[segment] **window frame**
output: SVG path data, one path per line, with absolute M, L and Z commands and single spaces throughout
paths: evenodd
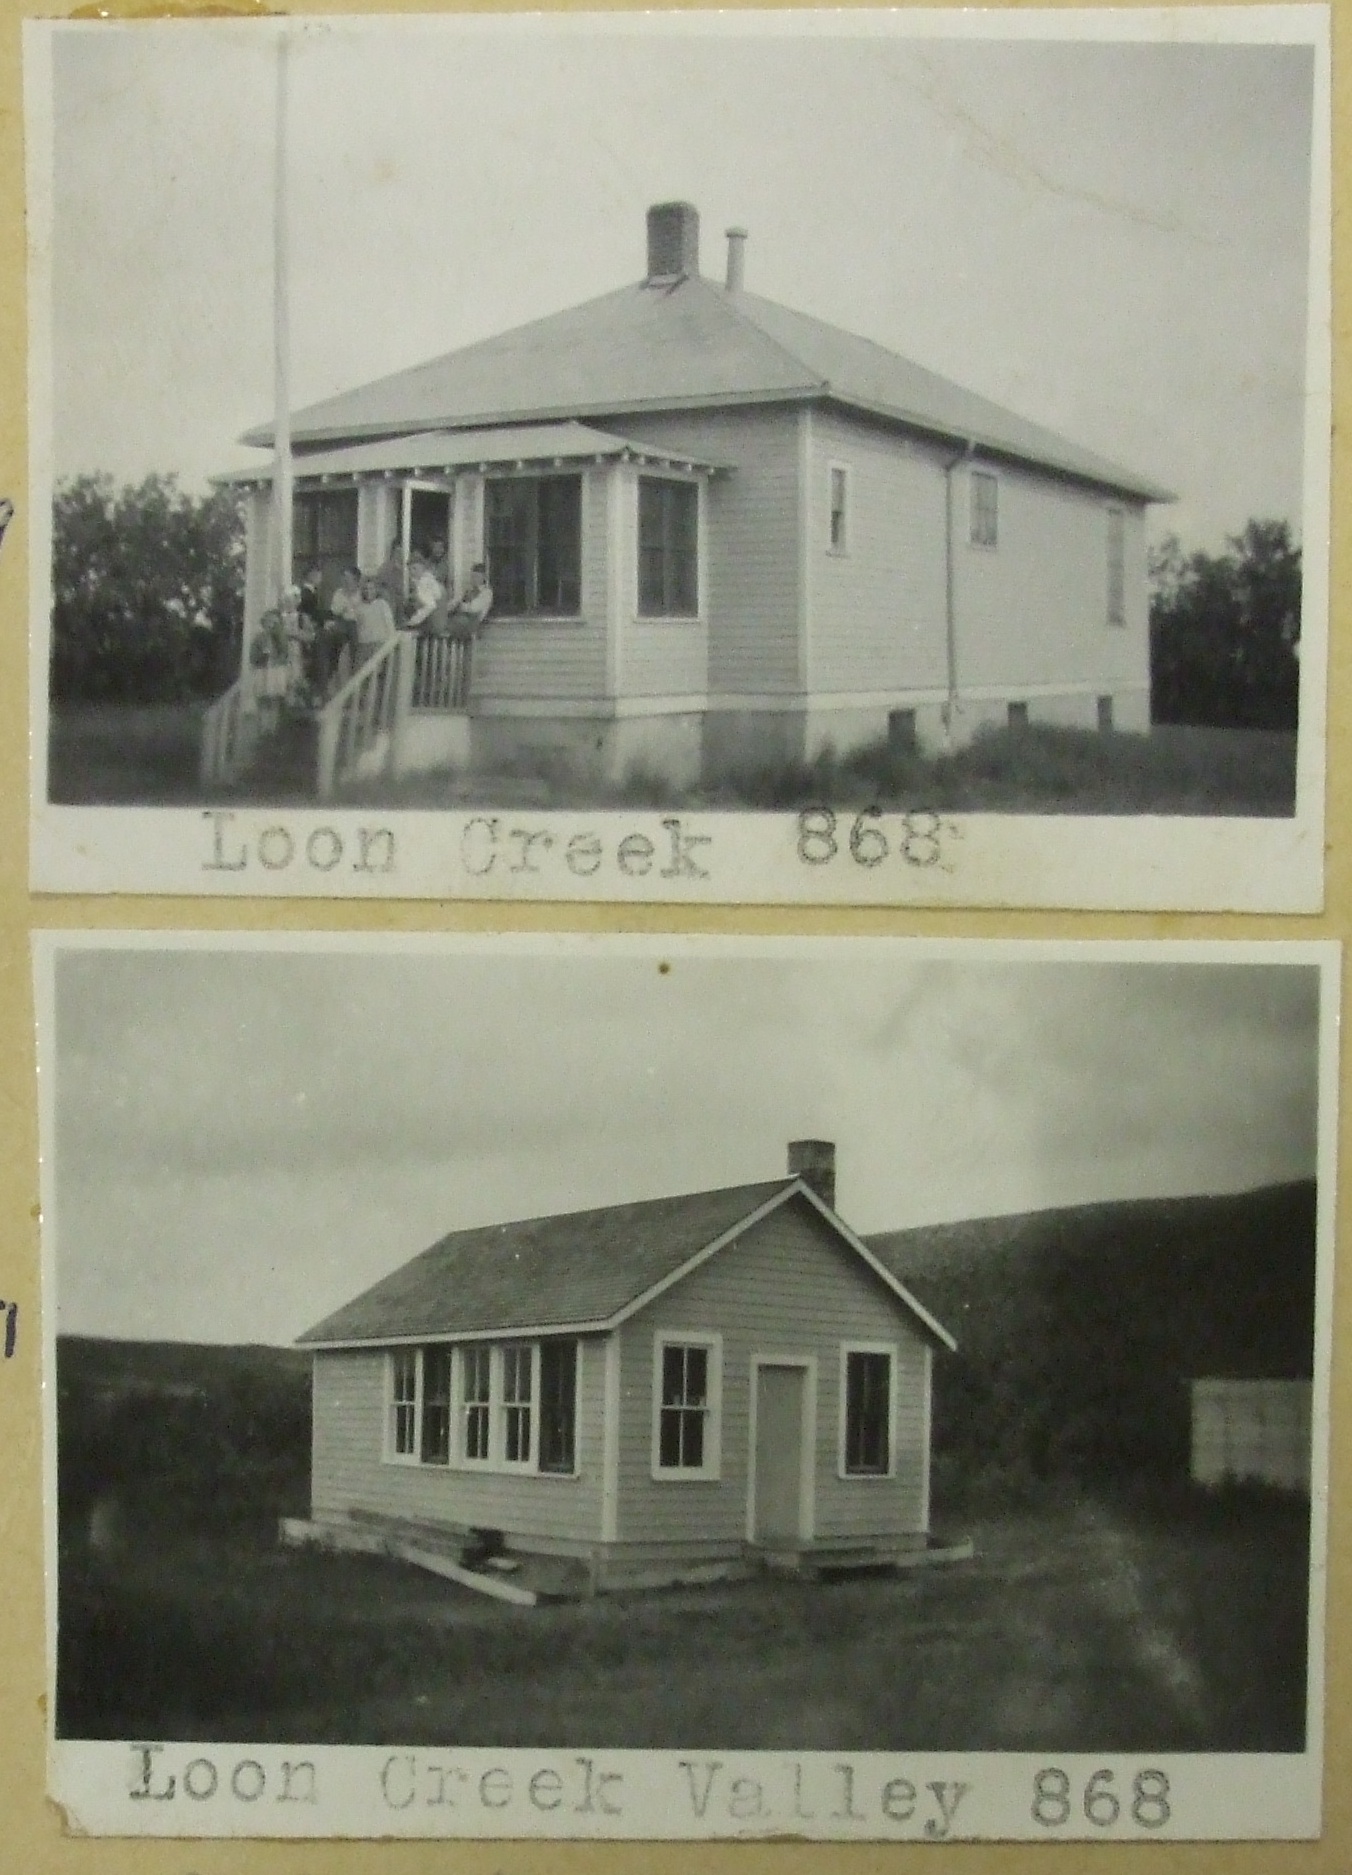
M 826 552 L 832 558 L 849 558 L 852 550 L 853 483 L 853 466 L 835 458 L 827 461 L 827 519 Z M 837 512 L 834 497 L 837 476 L 841 479 L 842 494 L 841 517 L 841 540 L 836 542 L 834 525 Z
M 655 1330 L 653 1341 L 653 1360 L 651 1382 L 651 1418 L 650 1473 L 654 1481 L 664 1483 L 721 1482 L 723 1359 L 723 1337 L 715 1331 L 674 1329 Z M 703 1463 L 699 1468 L 662 1466 L 661 1459 L 662 1372 L 664 1350 L 670 1347 L 704 1349 L 708 1357 L 703 1453 Z
M 643 469 L 634 478 L 633 516 L 634 536 L 634 617 L 645 623 L 697 623 L 703 619 L 705 612 L 705 550 L 706 528 L 705 483 L 703 477 Z M 693 490 L 695 503 L 694 576 L 694 610 L 647 610 L 644 605 L 642 555 L 643 488 L 645 484 L 674 486 Z
M 1127 623 L 1126 590 L 1126 509 L 1118 503 L 1107 505 L 1105 512 L 1106 522 L 1106 622 L 1109 628 L 1123 629 Z
M 585 577 L 584 559 L 587 476 L 582 466 L 545 472 L 489 474 L 483 484 L 482 555 L 488 567 L 490 585 L 494 590 L 494 618 L 525 622 L 548 621 L 580 622 L 585 616 L 583 601 Z M 577 604 L 573 610 L 539 603 L 540 555 L 540 490 L 549 482 L 574 482 L 577 487 L 577 533 L 576 540 Z M 492 489 L 505 486 L 515 488 L 529 486 L 536 491 L 531 527 L 530 559 L 527 571 L 527 602 L 519 607 L 508 598 L 503 583 L 503 570 L 492 539 Z
M 1000 475 L 993 468 L 973 466 L 969 472 L 969 545 L 982 551 L 991 552 L 998 551 L 1000 542 Z M 982 487 L 989 487 L 991 495 L 989 510 L 989 537 L 984 524 L 985 518 L 977 490 Z
M 581 1474 L 581 1401 L 583 1345 L 580 1335 L 505 1337 L 499 1340 L 437 1341 L 387 1348 L 384 1353 L 383 1462 L 441 1472 L 446 1470 L 577 1479 Z M 573 1347 L 572 1469 L 539 1465 L 542 1400 L 542 1347 L 564 1343 Z M 426 1420 L 426 1357 L 431 1350 L 446 1350 L 450 1391 L 447 1457 L 425 1456 Z M 523 1349 L 530 1362 L 530 1396 L 509 1403 L 506 1398 L 506 1350 Z M 487 1355 L 487 1400 L 466 1401 L 464 1394 L 468 1365 L 466 1357 L 470 1350 Z M 518 1460 L 507 1457 L 508 1413 L 514 1405 L 528 1414 L 527 1454 Z M 468 1455 L 468 1414 L 471 1406 L 487 1408 L 487 1450 L 483 1457 Z M 395 1383 L 401 1361 L 412 1361 L 414 1393 L 411 1401 L 396 1400 Z M 412 1407 L 412 1447 L 406 1451 L 397 1450 L 397 1410 Z
M 407 1466 L 421 1466 L 422 1390 L 422 1368 L 421 1349 L 417 1347 L 387 1349 L 385 1354 L 384 1371 L 384 1414 L 383 1457 L 385 1462 Z M 412 1402 L 398 1399 L 395 1389 L 396 1375 L 400 1359 L 406 1356 L 412 1356 L 414 1388 Z M 398 1411 L 412 1405 L 412 1434 L 410 1447 L 406 1452 L 399 1449 L 397 1435 Z
M 838 1386 L 837 1476 L 844 1482 L 883 1482 L 896 1477 L 897 1447 L 899 1345 L 895 1342 L 852 1340 L 840 1343 Z M 887 1443 L 887 1465 L 881 1470 L 851 1469 L 848 1464 L 849 1437 L 849 1371 L 851 1355 L 870 1355 L 885 1356 L 888 1362 Z

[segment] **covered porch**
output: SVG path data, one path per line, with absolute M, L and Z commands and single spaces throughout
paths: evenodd
M 673 624 L 673 691 L 703 690 L 707 664 L 706 489 L 719 467 L 573 421 L 478 431 L 433 431 L 311 449 L 294 457 L 290 564 L 281 566 L 270 463 L 217 478 L 243 494 L 246 547 L 245 605 L 239 677 L 206 714 L 201 779 L 215 785 L 245 778 L 278 734 L 305 735 L 312 746 L 315 794 L 326 799 L 351 781 L 466 768 L 530 739 L 530 729 L 549 731 L 624 715 L 623 643 L 638 621 Z M 366 661 L 342 670 L 330 694 L 282 693 L 260 658 L 281 594 L 317 571 L 320 602 L 327 609 L 346 569 L 382 579 L 399 628 Z M 465 591 L 474 567 L 485 564 L 494 601 L 477 639 L 409 628 L 410 561 L 426 559 L 453 601 Z

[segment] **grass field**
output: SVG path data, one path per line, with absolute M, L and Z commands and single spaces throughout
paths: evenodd
M 195 1531 L 188 1515 L 126 1528 L 119 1547 L 97 1553 L 70 1531 L 61 1558 L 58 1730 L 64 1736 L 455 1745 L 862 1750 L 1298 1750 L 1303 1742 L 1307 1507 L 1269 1499 L 1127 1501 L 1062 1492 L 1039 1509 L 966 1521 L 978 1549 L 972 1563 L 814 1585 L 767 1578 L 737 1585 L 524 1609 L 501 1606 L 393 1561 L 279 1549 L 264 1523 Z
M 536 771 L 469 777 L 430 775 L 376 785 L 344 796 L 342 804 L 417 809 L 502 806 L 793 810 L 816 805 L 912 811 L 1282 817 L 1294 813 L 1296 738 L 1268 732 L 1161 726 L 1146 737 L 1034 726 L 1026 730 L 993 732 L 956 754 L 930 758 L 884 747 L 751 773 L 734 785 L 675 789 L 656 776 L 633 772 L 622 785 L 606 788 L 545 764 Z M 201 705 L 136 708 L 81 706 L 51 711 L 48 797 L 54 804 L 192 805 L 211 799 L 272 801 L 268 788 L 248 785 L 207 795 L 198 782 Z

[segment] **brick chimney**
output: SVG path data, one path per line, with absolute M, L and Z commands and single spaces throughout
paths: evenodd
M 699 220 L 697 208 L 687 202 L 668 202 L 650 207 L 647 212 L 647 277 L 649 281 L 671 279 L 686 275 L 697 276 L 699 272 Z
M 800 1177 L 830 1208 L 835 1209 L 836 1170 L 835 1165 L 836 1148 L 834 1142 L 815 1139 L 791 1141 L 788 1146 L 787 1169 L 790 1177 Z

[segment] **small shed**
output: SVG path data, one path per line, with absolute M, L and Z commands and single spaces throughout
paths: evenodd
M 1306 1379 L 1250 1379 L 1200 1378 L 1191 1381 L 1191 1477 L 1207 1487 L 1240 1482 L 1257 1482 L 1308 1495 L 1311 1481 L 1312 1383 Z
M 312 1512 L 307 1539 L 465 1556 L 493 1548 L 506 1566 L 526 1558 L 571 1562 L 597 1588 L 715 1578 L 764 1562 L 801 1569 L 898 1562 L 928 1547 L 932 1354 L 954 1340 L 835 1212 L 833 1145 L 803 1140 L 789 1146 L 788 1174 L 778 1180 L 453 1232 L 300 1337 L 314 1353 Z

